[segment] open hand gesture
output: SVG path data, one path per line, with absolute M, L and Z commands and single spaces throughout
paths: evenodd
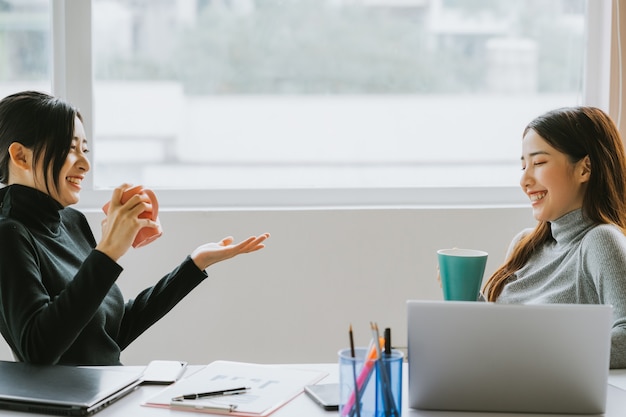
M 204 270 L 209 266 L 216 263 L 236 256 L 240 254 L 253 252 L 261 249 L 266 246 L 262 243 L 271 236 L 268 232 L 258 236 L 252 236 L 237 244 L 233 244 L 234 238 L 229 236 L 216 243 L 207 243 L 200 246 L 193 251 L 191 255 L 192 260 L 199 269 Z

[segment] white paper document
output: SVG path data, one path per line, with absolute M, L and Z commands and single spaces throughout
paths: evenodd
M 210 364 L 188 377 L 180 380 L 143 404 L 147 406 L 167 407 L 181 410 L 240 416 L 267 416 L 302 392 L 305 385 L 314 384 L 326 376 L 326 372 L 307 369 L 298 369 L 294 366 L 276 365 L 268 365 L 223 361 L 217 361 Z M 232 389 L 241 387 L 250 388 L 243 394 L 199 398 L 193 400 L 171 401 L 175 397 L 193 394 Z

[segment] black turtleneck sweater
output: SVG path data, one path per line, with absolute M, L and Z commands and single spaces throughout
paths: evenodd
M 125 302 L 121 292 L 115 282 L 122 271 L 121 267 L 105 254 L 95 249 L 96 243 L 84 214 L 72 208 L 64 208 L 46 194 L 35 189 L 19 185 L 12 185 L 0 189 L 0 331 L 20 361 L 42 364 L 94 365 L 119 365 L 121 351 L 172 308 L 207 276 L 205 272 L 198 269 L 189 257 L 173 271 L 164 277 L 154 286 L 143 291 L 133 300 Z

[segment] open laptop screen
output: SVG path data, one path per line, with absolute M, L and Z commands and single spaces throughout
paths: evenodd
M 409 403 L 412 408 L 441 410 L 597 414 L 605 411 L 610 354 L 610 334 L 612 323 L 612 307 L 605 305 L 578 305 L 566 304 L 534 305 L 507 305 L 481 302 L 431 301 L 409 300 L 407 304 L 408 320 Z

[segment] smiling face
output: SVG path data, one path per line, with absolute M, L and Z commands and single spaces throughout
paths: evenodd
M 581 208 L 590 174 L 589 158 L 585 157 L 576 162 L 572 162 L 567 155 L 555 149 L 531 128 L 522 139 L 522 168 L 523 172 L 520 182 L 522 189 L 530 199 L 534 217 L 540 221 L 553 221 L 574 210 Z
M 80 119 L 76 117 L 74 126 L 74 134 L 69 152 L 60 172 L 58 179 L 58 188 L 50 186 L 50 192 L 52 197 L 65 207 L 78 202 L 81 189 L 81 183 L 90 168 L 90 164 L 86 156 L 88 152 L 87 141 L 83 124 Z
M 43 172 L 36 172 L 34 179 L 34 187 L 47 194 L 48 194 L 64 207 L 75 204 L 79 201 L 82 181 L 90 168 L 90 164 L 86 156 L 88 152 L 87 143 L 84 127 L 80 119 L 76 116 L 74 127 L 74 133 L 69 152 L 61 168 L 58 179 L 58 184 L 55 188 L 53 176 L 50 169 L 48 177 L 48 187 L 46 187 L 44 180 Z M 39 162 L 38 166 L 43 168 L 43 164 Z

